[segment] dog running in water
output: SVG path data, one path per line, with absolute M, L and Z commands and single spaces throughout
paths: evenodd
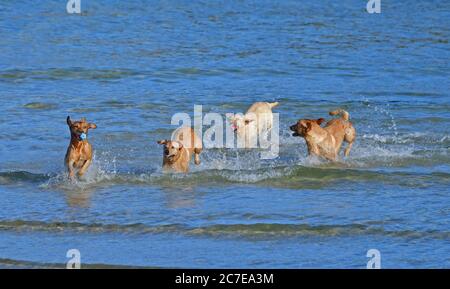
M 183 127 L 176 129 L 172 136 L 172 140 L 159 140 L 157 143 L 164 146 L 163 155 L 163 172 L 172 172 L 187 173 L 189 170 L 189 164 L 193 154 L 194 156 L 194 161 L 196 165 L 200 165 L 200 158 L 199 156 L 203 149 L 201 140 L 191 127 Z
M 247 112 L 243 115 L 236 115 L 229 119 L 233 130 L 236 132 L 238 138 L 243 140 L 244 148 L 255 148 L 257 144 L 258 136 L 268 132 L 272 129 L 273 123 L 273 116 L 272 109 L 280 104 L 277 102 L 270 103 L 268 102 L 255 102 L 248 108 Z
M 70 143 L 67 150 L 65 157 L 65 164 L 68 170 L 69 178 L 73 180 L 76 172 L 79 177 L 83 176 L 89 167 L 92 161 L 92 147 L 87 138 L 88 133 L 89 129 L 95 129 L 97 128 L 96 124 L 92 123 L 88 123 L 84 117 L 79 121 L 72 121 L 69 115 L 66 120 L 67 124 L 69 127 L 71 135 Z
M 327 122 L 323 128 L 321 125 L 326 119 L 320 118 L 315 120 L 309 119 L 301 119 L 289 128 L 294 132 L 292 136 L 299 136 L 304 138 L 306 142 L 308 150 L 308 154 L 323 157 L 334 162 L 337 158 L 341 147 L 344 141 L 348 143 L 344 153 L 345 157 L 349 155 L 351 148 L 356 137 L 356 131 L 349 119 L 349 114 L 346 110 L 339 109 L 329 112 L 330 115 L 339 115 L 340 118 L 333 119 Z

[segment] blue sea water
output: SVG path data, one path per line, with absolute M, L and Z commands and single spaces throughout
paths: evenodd
M 381 14 L 367 14 L 365 1 L 265 1 L 154 1 L 82 0 L 82 15 L 68 15 L 65 1 L 0 1 L 0 258 L 0 267 L 28 267 L 65 266 L 67 249 L 77 248 L 83 264 L 160 267 L 221 268 L 366 268 L 368 249 L 380 250 L 382 268 L 450 268 L 450 82 L 450 1 L 382 1 Z M 274 160 L 261 160 L 255 150 L 207 149 L 201 155 L 202 163 L 186 175 L 166 175 L 161 172 L 162 150 L 155 141 L 171 136 L 171 115 L 180 112 L 193 113 L 194 105 L 203 105 L 204 112 L 244 112 L 254 101 L 277 101 L 281 103 L 274 111 L 280 113 L 280 155 Z M 328 111 L 340 107 L 348 110 L 358 133 L 351 155 L 336 164 L 308 159 L 304 140 L 292 136 L 288 128 L 300 118 L 329 118 Z M 94 162 L 85 179 L 72 183 L 67 181 L 63 160 L 70 136 L 65 120 L 68 114 L 74 119 L 85 117 L 99 126 L 88 135 L 95 152 Z

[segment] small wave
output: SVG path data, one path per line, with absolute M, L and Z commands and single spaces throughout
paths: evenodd
M 119 233 L 162 233 L 180 231 L 180 225 L 165 225 L 149 227 L 139 223 L 126 225 L 108 224 L 99 224 L 97 223 L 87 224 L 75 222 L 53 222 L 31 221 L 15 220 L 13 221 L 0 221 L 0 230 L 11 231 L 9 230 L 18 231 L 42 231 L 57 232 L 72 231 L 90 233 L 110 233 L 114 232 Z
M 5 258 L 0 258 L 0 269 L 66 269 L 66 263 L 50 263 L 20 260 Z M 91 263 L 91 264 L 83 262 L 81 266 L 82 269 L 128 269 L 149 268 L 147 269 L 153 268 L 155 269 L 160 267 L 145 267 L 139 266 L 119 265 L 96 263 Z
M 298 166 L 292 167 L 282 166 L 280 167 L 264 168 L 247 170 L 217 169 L 205 170 L 183 174 L 164 174 L 159 171 L 144 173 L 122 172 L 124 173 L 114 172 L 115 173 L 102 172 L 94 173 L 84 179 L 75 181 L 69 181 L 66 174 L 61 174 L 47 179 L 45 183 L 41 184 L 41 188 L 57 188 L 65 190 L 84 189 L 95 186 L 104 186 L 125 184 L 132 185 L 184 186 L 189 185 L 210 184 L 243 183 L 259 185 L 268 185 L 276 187 L 305 187 L 318 188 L 328 186 L 331 182 L 352 181 L 373 181 L 377 180 L 387 182 L 392 181 L 394 184 L 398 175 L 392 177 L 390 173 L 363 170 L 359 170 L 336 168 L 327 168 Z
M 213 236 L 219 235 L 224 236 L 259 237 L 273 237 L 306 236 L 324 236 L 328 237 L 343 236 L 366 235 L 380 235 L 392 237 L 407 238 L 425 238 L 448 239 L 450 236 L 450 232 L 436 231 L 420 231 L 408 230 L 392 231 L 386 230 L 381 227 L 374 227 L 363 224 L 331 225 L 289 224 L 260 223 L 256 224 L 244 224 L 222 225 L 214 225 L 207 227 L 198 228 L 190 230 L 189 233 L 202 235 Z
M 391 135 L 369 134 L 363 134 L 361 137 L 365 140 L 371 140 L 381 144 L 418 144 L 416 143 L 425 144 L 444 144 L 449 143 L 450 139 L 448 135 L 431 135 L 428 133 L 421 133 L 418 132 L 414 133 L 410 133 L 402 135 Z
M 13 69 L 0 71 L 0 81 L 9 82 L 20 82 L 30 80 L 56 80 L 75 79 L 105 81 L 113 81 L 128 78 L 135 78 L 139 79 L 146 78 L 150 78 L 156 81 L 164 82 L 178 78 L 195 77 L 199 76 L 208 77 L 214 77 L 229 74 L 239 74 L 244 73 L 248 75 L 270 75 L 274 76 L 290 74 L 286 71 L 271 69 L 251 69 L 243 71 L 238 68 L 231 68 L 227 67 L 212 69 L 208 69 L 193 67 L 183 67 L 154 70 L 136 70 L 124 68 L 90 69 L 78 67 L 69 67 L 67 68 L 52 68 L 40 70 L 27 70 Z
M 54 109 L 58 106 L 56 104 L 52 103 L 35 102 L 31 102 L 24 105 L 24 108 L 30 109 L 41 110 L 47 110 Z
M 134 234 L 147 234 L 180 233 L 194 236 L 217 237 L 270 238 L 282 238 L 296 236 L 316 236 L 333 237 L 363 235 L 381 235 L 390 237 L 407 238 L 425 238 L 446 239 L 450 238 L 450 232 L 433 230 L 427 231 L 403 230 L 394 231 L 386 230 L 382 227 L 365 224 L 323 225 L 297 224 L 267 223 L 241 224 L 216 224 L 208 226 L 192 227 L 180 224 L 173 224 L 149 226 L 141 223 L 131 224 L 103 224 L 97 223 L 87 224 L 75 222 L 51 222 L 33 221 L 15 220 L 13 221 L 0 221 L 0 230 L 9 231 L 43 231 L 57 233 L 61 232 L 94 233 L 98 234 L 109 233 Z
M 0 80 L 8 81 L 19 81 L 28 79 L 39 80 L 75 79 L 107 80 L 118 79 L 138 75 L 139 73 L 135 71 L 127 69 L 87 69 L 74 67 L 72 68 L 52 68 L 44 70 L 12 70 L 0 71 Z
M 51 174 L 35 174 L 24 171 L 8 172 L 0 172 L 0 185 L 11 185 L 23 183 L 33 183 L 44 189 L 54 189 L 66 191 L 73 191 L 118 185 L 140 185 L 173 186 L 193 186 L 237 183 L 286 188 L 312 188 L 316 189 L 324 188 L 338 182 L 372 182 L 381 181 L 386 184 L 390 183 L 402 186 L 415 186 L 426 180 L 447 182 L 450 177 L 450 174 L 443 172 L 417 173 L 405 171 L 377 170 L 356 169 L 336 166 L 331 164 L 322 164 L 317 166 L 305 166 L 301 165 L 264 167 L 249 169 L 209 169 L 196 171 L 186 174 L 165 174 L 156 169 L 145 172 L 134 171 L 136 172 L 105 171 L 99 168 L 92 168 L 82 179 L 74 180 L 69 180 L 67 173 Z
M 102 106 L 110 108 L 125 108 L 134 107 L 135 105 L 134 103 L 130 102 L 126 102 L 118 100 L 109 100 L 101 103 L 101 107 Z
M 38 174 L 32 173 L 25 171 L 13 171 L 9 172 L 0 172 L 0 184 L 3 185 L 19 183 L 24 182 L 38 183 L 43 182 L 48 180 L 52 177 L 51 176 L 46 174 Z
M 348 235 L 361 234 L 367 231 L 367 226 L 359 224 L 349 225 L 318 225 L 314 226 L 306 224 L 290 224 L 268 223 L 258 223 L 254 224 L 243 224 L 221 225 L 215 225 L 197 228 L 190 230 L 189 233 L 196 235 L 206 235 L 211 236 L 222 235 L 252 237 L 264 236 L 269 237 L 271 236 L 276 237 L 281 236 L 285 237 L 301 235 L 302 236 L 314 235 L 319 236 L 329 236 Z

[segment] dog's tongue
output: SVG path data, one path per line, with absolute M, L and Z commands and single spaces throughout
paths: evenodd
M 84 133 L 81 133 L 83 134 L 79 134 L 81 135 L 79 136 L 81 140 L 85 140 L 87 137 L 88 136 Z

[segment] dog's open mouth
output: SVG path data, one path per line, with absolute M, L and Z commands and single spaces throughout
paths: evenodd
M 290 126 L 290 130 L 293 131 L 292 136 L 300 136 L 300 133 L 299 135 L 296 129 L 296 126 L 294 125 L 292 126 Z
M 177 155 L 173 154 L 166 154 L 166 156 L 168 159 L 172 159 Z

